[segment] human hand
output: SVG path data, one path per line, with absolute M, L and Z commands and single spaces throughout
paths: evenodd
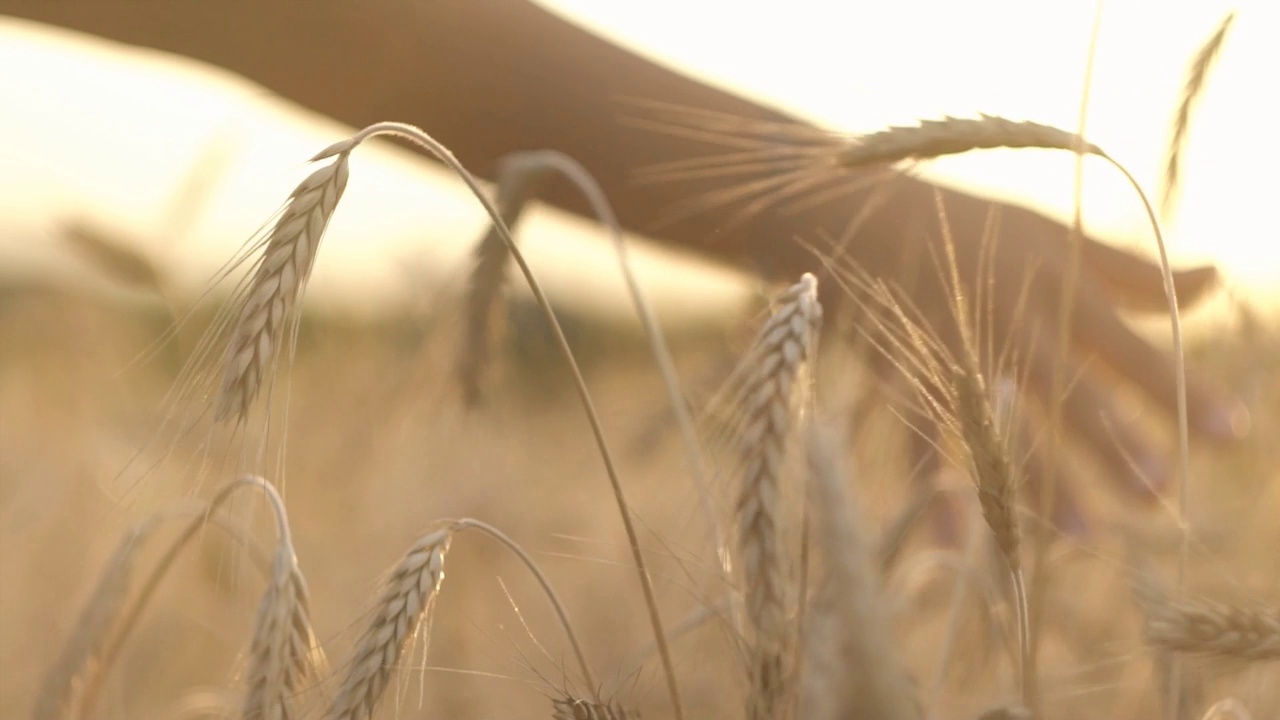
M 911 446 L 915 475 L 926 488 L 940 470 L 946 402 L 937 403 L 938 371 L 910 356 L 927 350 L 904 339 L 904 319 L 936 339 L 935 350 L 955 362 L 967 353 L 952 284 L 957 279 L 968 310 L 963 320 L 990 390 L 1001 388 L 1006 400 L 1027 400 L 1009 416 L 1015 456 L 1033 500 L 1052 478 L 1054 523 L 1064 530 L 1083 526 L 1073 474 L 1048 439 L 1055 413 L 1066 433 L 1098 461 L 1103 474 L 1136 498 L 1153 499 L 1175 476 L 1174 452 L 1161 448 L 1120 405 L 1121 388 L 1134 387 L 1171 419 L 1177 412 L 1174 357 L 1140 337 L 1121 320 L 1120 311 L 1163 312 L 1167 306 L 1159 267 L 1136 255 L 1084 237 L 1075 262 L 1068 228 L 1027 210 L 989 203 L 900 176 L 881 191 L 890 195 L 876 213 L 892 222 L 871 222 L 825 251 L 828 276 L 845 298 L 828 296 L 828 301 L 853 307 L 852 323 L 873 348 L 870 362 L 885 386 L 897 389 L 895 405 L 913 430 Z M 1224 442 L 1239 436 L 1245 413 L 1201 376 L 1189 371 L 1186 383 L 1190 430 L 1200 438 Z M 1188 307 L 1210 293 L 1219 277 L 1211 266 L 1175 271 L 1174 282 L 1180 307 Z M 886 294 L 870 292 L 876 282 L 893 289 L 905 308 L 902 314 L 885 313 Z M 933 394 L 933 408 L 919 397 L 920 392 Z M 956 274 L 951 275 L 948 258 L 954 258 Z

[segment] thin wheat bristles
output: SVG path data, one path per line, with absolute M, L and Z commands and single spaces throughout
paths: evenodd
M 1000 117 L 982 114 L 976 119 L 945 117 L 939 120 L 924 120 L 917 126 L 895 126 L 852 139 L 847 148 L 838 153 L 835 160 L 839 167 L 852 168 L 911 160 L 921 160 L 982 149 L 1007 148 L 1039 148 L 1075 151 L 1077 147 L 1082 147 L 1086 153 L 1102 155 L 1101 148 L 1090 143 L 1081 143 L 1077 135 L 1051 126 L 1027 121 L 1014 121 Z
M 153 519 L 136 526 L 121 540 L 104 570 L 60 655 L 46 676 L 39 693 L 33 715 L 36 720 L 54 720 L 63 716 L 74 701 L 77 685 L 99 660 L 109 632 L 121 614 L 127 598 L 137 549 L 158 523 Z
M 1167 216 L 1176 197 L 1181 177 L 1181 156 L 1189 129 L 1191 112 L 1205 88 L 1208 76 L 1220 52 L 1236 14 L 1232 11 L 1224 17 L 1213 34 L 1198 51 L 1188 69 L 1172 125 L 1165 166 L 1164 183 L 1160 198 L 1161 212 Z
M 444 576 L 443 564 L 452 536 L 450 529 L 441 529 L 425 535 L 418 540 L 395 568 L 385 585 L 371 623 L 362 635 L 336 697 L 325 716 L 329 720 L 369 720 L 393 673 L 408 640 L 415 635 L 428 614 Z
M 777 308 L 761 331 L 749 357 L 750 373 L 743 391 L 742 407 L 745 418 L 741 438 L 745 471 L 737 508 L 739 523 L 739 552 L 743 569 L 746 613 L 756 638 L 751 659 L 752 695 L 751 712 L 754 717 L 772 717 L 783 694 L 783 658 L 787 629 L 784 595 L 788 586 L 779 526 L 780 516 L 779 486 L 788 435 L 791 431 L 795 387 L 816 346 L 821 314 L 815 276 L 807 274 L 778 299 Z
M 597 702 L 566 696 L 567 697 L 552 699 L 553 711 L 553 720 L 639 720 L 640 712 L 631 709 L 627 709 L 617 705 Z
M 1148 594 L 1142 600 L 1146 614 L 1146 634 L 1148 642 L 1155 647 L 1171 651 L 1252 661 L 1280 659 L 1280 610 L 1273 608 L 1253 608 L 1236 606 L 1200 599 L 1175 599 Z
M 247 720 L 286 720 L 294 715 L 291 711 L 292 700 L 310 671 L 316 642 L 310 621 L 308 591 L 291 544 L 284 539 L 278 544 L 271 568 L 271 578 L 258 610 L 251 648 L 248 676 L 249 688 L 243 707 L 243 717 Z
M 278 221 L 269 234 L 265 250 L 249 285 L 227 352 L 221 390 L 217 402 L 215 417 L 220 421 L 231 419 L 241 421 L 246 417 L 281 346 L 283 329 L 301 296 L 315 260 L 320 240 L 346 186 L 349 174 L 349 153 L 341 152 L 331 163 L 316 170 L 293 191 Z

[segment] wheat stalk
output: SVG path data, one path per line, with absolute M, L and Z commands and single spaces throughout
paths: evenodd
M 632 268 L 627 244 L 619 221 L 603 190 L 593 176 L 570 156 L 551 150 L 511 152 L 500 160 L 498 191 L 498 211 L 510 227 L 518 220 L 525 205 L 539 196 L 551 174 L 558 173 L 575 185 L 587 200 L 598 221 L 608 230 L 630 298 L 643 327 L 655 361 L 659 368 L 686 451 L 713 547 L 721 562 L 721 569 L 727 573 L 728 554 L 711 500 L 711 494 L 693 420 L 663 330 Z M 488 345 L 497 297 L 501 288 L 508 253 L 496 225 L 492 225 L 476 249 L 476 259 L 467 300 L 464 342 L 458 365 L 465 398 L 472 403 L 480 397 L 482 376 L 488 363 Z
M 271 497 L 279 519 L 282 506 L 271 484 L 261 477 L 246 475 L 223 485 L 204 506 L 197 516 L 186 525 L 142 582 L 132 601 L 117 611 L 119 619 L 109 637 L 102 643 L 94 659 L 104 669 L 111 667 L 126 643 L 167 574 L 186 545 L 205 528 L 224 503 L 238 491 L 247 488 L 258 488 Z M 99 672 L 90 676 L 83 689 L 80 712 L 81 717 L 95 716 L 96 703 L 101 693 L 105 672 Z M 157 523 L 167 516 L 158 515 L 149 522 Z
M 556 698 L 552 700 L 553 710 L 552 716 L 554 720 L 639 720 L 640 712 L 625 708 L 615 704 L 586 700 L 566 695 L 562 698 Z
M 745 419 L 740 439 L 745 470 L 737 507 L 739 526 L 738 541 L 745 586 L 746 615 L 756 635 L 751 661 L 752 692 L 751 716 L 763 718 L 772 717 L 783 695 L 783 653 L 786 643 L 786 612 L 784 598 L 787 582 L 780 531 L 780 478 L 793 415 L 794 391 L 806 364 L 813 359 L 822 313 L 817 298 L 817 280 L 809 273 L 777 299 L 777 307 L 760 332 L 748 358 L 750 373 L 743 389 L 741 405 Z
M 1209 39 L 1200 47 L 1187 70 L 1178 106 L 1176 110 L 1166 151 L 1164 185 L 1159 199 L 1162 213 L 1167 217 L 1177 193 L 1181 174 L 1181 156 L 1189 130 L 1191 113 L 1207 84 L 1207 78 L 1223 46 L 1228 32 L 1235 18 L 1233 10 L 1225 16 Z
M 911 160 L 921 160 L 982 149 L 1007 148 L 1038 148 L 1076 151 L 1078 147 L 1088 154 L 1103 155 L 1102 150 L 1094 144 L 1081 141 L 1077 135 L 1051 126 L 1027 121 L 1015 121 L 996 116 L 983 114 L 976 119 L 947 117 L 937 120 L 925 120 L 914 126 L 894 126 L 850 140 L 847 146 L 835 156 L 835 164 L 847 169 Z
M 249 688 L 244 701 L 242 715 L 246 720 L 286 720 L 294 715 L 291 711 L 292 698 L 299 691 L 313 664 L 318 647 L 309 616 L 309 597 L 305 580 L 298 565 L 282 498 L 271 486 L 265 485 L 264 490 L 275 512 L 279 537 L 271 567 L 269 580 L 258 609 L 251 644 L 249 670 Z
M 265 249 L 249 285 L 227 350 L 222 384 L 215 411 L 215 419 L 243 421 L 258 394 L 283 341 L 283 329 L 301 297 L 312 268 L 323 233 L 344 191 L 349 175 L 349 152 L 339 152 L 333 162 L 316 170 L 294 190 L 265 242 Z
M 606 440 L 602 424 L 578 364 L 553 308 L 503 220 L 501 213 L 485 195 L 474 178 L 446 147 L 420 129 L 404 123 L 381 122 L 368 126 L 351 137 L 335 142 L 312 159 L 317 160 L 349 153 L 363 141 L 381 135 L 394 135 L 406 139 L 430 153 L 456 173 L 485 209 L 520 270 L 553 331 L 557 344 L 574 380 L 574 386 L 584 410 L 608 478 L 625 532 L 660 657 L 675 720 L 683 720 L 683 708 L 678 680 L 665 638 L 665 633 L 648 568 L 622 484 Z
M 393 570 L 383 589 L 371 622 L 361 637 L 336 697 L 325 715 L 326 720 L 366 720 L 370 718 L 390 679 L 409 639 L 416 634 L 427 616 L 444 576 L 443 565 L 452 537 L 452 531 L 446 528 L 434 531 L 419 538 Z

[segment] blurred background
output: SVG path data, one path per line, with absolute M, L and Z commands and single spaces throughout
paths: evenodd
M 210 487 L 250 444 L 206 423 L 203 398 L 171 395 L 228 287 L 210 281 L 277 210 L 318 150 L 353 131 L 227 71 L 192 60 L 27 20 L 32 5 L 0 0 L 0 406 L 0 703 L 6 716 L 24 716 L 109 554 L 127 526 Z M 599 671 L 629 704 L 662 713 L 664 687 L 653 665 L 624 674 L 649 637 L 611 497 L 563 369 L 533 311 L 514 304 L 500 374 L 484 407 L 462 408 L 451 374 L 459 328 L 457 304 L 485 218 L 459 183 L 415 153 L 380 143 L 354 155 L 351 181 L 308 285 L 297 357 L 289 375 L 288 438 L 274 437 L 269 465 L 280 472 L 321 638 L 337 664 L 362 626 L 380 575 L 434 518 L 468 515 L 491 521 L 527 545 L 562 589 Z M 1095 11 L 1101 14 L 1086 133 L 1155 190 L 1186 63 L 1228 9 L 1239 15 L 1192 123 L 1180 201 L 1166 228 L 1175 264 L 1213 261 L 1227 277 L 1217 314 L 1197 328 L 1194 358 L 1249 403 L 1257 437 L 1274 427 L 1278 344 L 1268 318 L 1280 271 L 1280 239 L 1269 217 L 1280 151 L 1269 141 L 1280 10 L 1268 0 L 1171 5 L 1146 2 L 897 2 L 871 6 L 802 0 L 785 4 L 658 0 L 642 4 L 547 0 L 540 3 L 626 47 L 834 130 L 856 132 L 928 118 L 988 113 L 1075 129 Z M 710 574 L 695 489 L 607 240 L 594 223 L 539 205 L 519 230 L 532 263 L 564 314 L 623 466 L 654 559 L 664 610 L 673 621 L 696 609 Z M 465 537 L 455 545 L 429 653 L 416 653 L 398 684 L 399 714 L 415 717 L 546 717 L 545 701 L 562 683 L 564 646 L 547 610 L 523 571 L 483 539 Z M 177 567 L 110 676 L 102 716 L 130 718 L 233 708 L 261 580 L 241 547 L 210 534 Z M 1123 575 L 1121 552 L 1098 538 L 1062 549 L 1055 586 L 1076 589 L 1047 657 L 1055 717 L 1105 709 L 1133 718 L 1152 712 L 1155 682 L 1133 617 L 1107 614 Z M 763 289 L 747 275 L 633 240 L 636 270 L 670 334 L 695 403 L 713 397 L 743 343 Z M 1256 597 L 1276 590 L 1271 451 L 1251 445 L 1197 458 L 1198 560 L 1206 585 Z M 994 151 L 926 163 L 920 174 L 1069 218 L 1074 159 L 1067 153 Z M 948 556 L 918 539 L 907 567 L 889 581 L 898 616 L 918 618 L 901 635 L 916 675 L 930 677 L 950 586 Z M 883 412 L 853 442 L 864 508 L 874 529 L 890 524 L 902 504 L 901 426 Z M 1083 206 L 1087 228 L 1110 241 L 1153 253 L 1144 213 L 1114 169 L 1088 162 Z M 728 640 L 713 630 L 677 647 L 692 706 L 709 716 L 735 716 L 721 699 L 740 685 Z M 950 681 L 938 694 L 939 717 L 968 717 L 1008 695 L 1008 669 L 984 655 L 969 677 Z M 1207 692 L 1239 693 L 1257 709 L 1280 706 L 1264 671 L 1221 676 L 1213 669 Z M 1158 508 L 1130 519 L 1128 530 L 1165 548 L 1170 517 Z M 731 506 L 729 446 L 709 433 L 718 500 Z M 1005 618 L 980 616 L 975 604 L 969 648 L 976 653 Z M 237 515 L 254 537 L 270 538 L 262 507 L 246 502 Z M 1102 495 L 1094 507 L 1105 517 L 1132 512 Z M 86 13 L 111 13 L 111 3 L 82 4 Z

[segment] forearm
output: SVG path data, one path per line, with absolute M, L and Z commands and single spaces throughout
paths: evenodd
M 659 162 L 691 158 L 716 150 L 703 143 L 627 126 L 622 120 L 638 111 L 617 101 L 621 98 L 642 98 L 763 121 L 791 121 L 783 114 L 711 88 L 620 49 L 524 0 L 332 3 L 311 4 L 304 12 L 293 2 L 103 2 L 99 0 L 0 0 L 0 11 L 135 44 L 175 52 L 230 69 L 308 107 L 355 126 L 393 118 L 421 125 L 444 143 L 476 174 L 492 178 L 497 157 L 515 150 L 553 148 L 573 156 L 597 177 L 624 225 L 669 242 L 777 274 L 791 275 L 815 262 L 789 240 L 796 236 L 813 238 L 818 229 L 839 232 L 870 191 L 847 197 L 843 203 L 796 213 L 768 210 L 728 230 L 740 205 L 714 206 L 674 224 L 655 227 L 652 221 L 711 184 L 682 182 L 636 183 L 636 172 Z M 870 216 L 856 240 L 858 255 L 875 254 L 874 244 L 932 216 L 931 189 L 916 180 L 898 178 L 886 207 Z M 586 209 L 568 188 L 553 183 L 546 200 L 579 212 Z M 873 266 L 889 259 L 867 257 Z

